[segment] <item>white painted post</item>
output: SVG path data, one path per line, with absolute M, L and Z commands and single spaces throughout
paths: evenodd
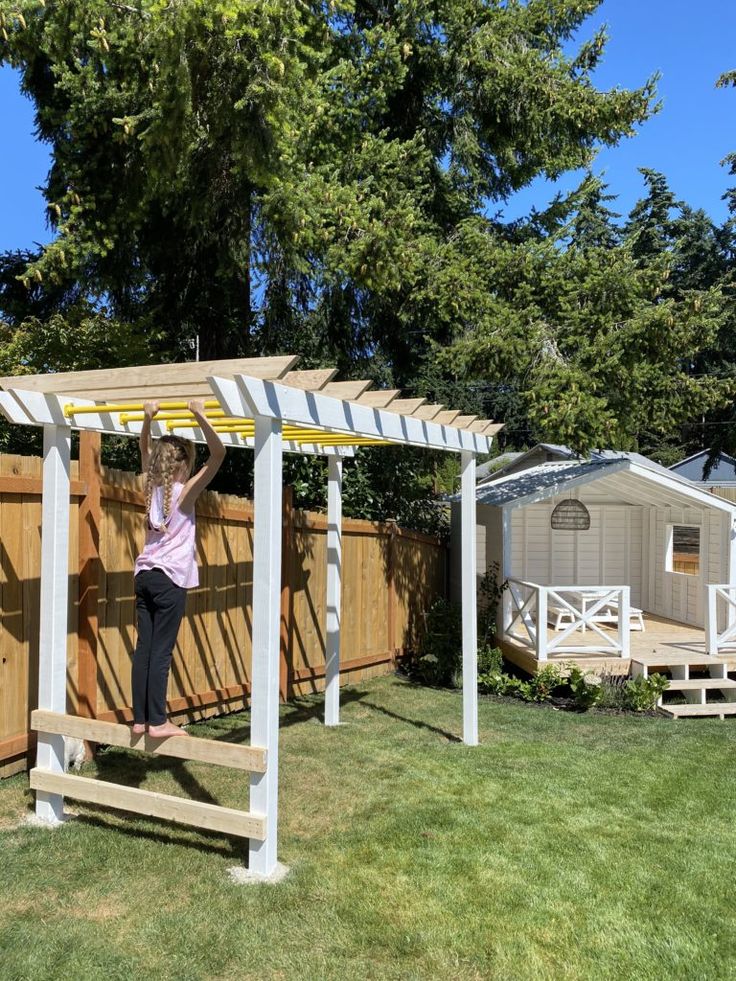
M 537 596 L 537 604 L 536 655 L 538 661 L 545 661 L 549 658 L 547 652 L 548 640 L 548 595 L 547 588 L 542 585 L 536 586 Z
M 255 415 L 253 590 L 252 660 L 251 681 L 251 744 L 266 749 L 266 773 L 250 775 L 250 810 L 266 818 L 266 836 L 263 842 L 249 840 L 249 872 L 266 877 L 275 870 L 277 862 L 279 701 L 280 621 L 282 508 L 282 445 L 280 420 Z
M 461 541 L 462 635 L 463 723 L 463 742 L 468 745 L 478 745 L 477 658 L 477 580 L 476 562 L 477 540 L 476 515 L 476 465 L 475 454 L 464 450 L 461 454 Z
M 512 552 L 512 511 L 505 507 L 502 511 L 502 541 L 501 545 L 502 551 L 502 582 L 507 582 L 513 575 Z M 501 612 L 501 637 L 505 638 L 509 629 L 510 631 L 513 617 L 513 604 L 510 586 L 502 593 Z
M 325 660 L 326 683 L 325 698 L 325 725 L 334 726 L 339 724 L 340 708 L 340 683 L 339 678 L 340 656 L 341 584 L 342 544 L 341 526 L 342 520 L 342 463 L 339 458 L 331 457 L 328 464 L 327 565 L 326 645 Z
M 709 656 L 718 656 L 718 632 L 717 609 L 717 586 L 709 583 L 706 587 L 706 615 L 705 619 L 706 641 L 706 651 Z
M 620 657 L 626 659 L 630 658 L 630 586 L 623 586 L 620 590 L 620 595 L 618 607 L 618 642 L 620 646 Z
M 43 443 L 42 537 L 41 558 L 38 708 L 61 713 L 66 713 L 68 577 L 68 556 L 70 501 L 70 429 L 45 424 Z M 59 773 L 64 773 L 64 741 L 62 735 L 38 733 L 37 766 L 41 769 Z M 52 825 L 63 820 L 63 799 L 62 795 L 36 791 L 36 816 Z

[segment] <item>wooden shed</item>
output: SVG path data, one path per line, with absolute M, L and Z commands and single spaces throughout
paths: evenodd
M 602 452 L 589 459 L 547 463 L 516 472 L 477 487 L 477 572 L 480 577 L 497 563 L 499 579 L 508 583 L 498 618 L 501 640 L 526 651 L 515 659 L 521 666 L 563 655 L 568 660 L 598 656 L 630 660 L 632 642 L 654 654 L 662 631 L 671 639 L 686 627 L 688 644 L 699 638 L 703 653 L 706 648 L 705 628 L 710 601 L 714 630 L 726 631 L 734 618 L 736 571 L 736 506 L 638 454 Z M 457 503 L 453 502 L 451 589 L 455 592 Z M 579 530 L 561 527 L 566 521 L 557 507 L 578 512 Z

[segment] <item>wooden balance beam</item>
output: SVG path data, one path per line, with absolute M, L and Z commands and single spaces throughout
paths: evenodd
M 30 771 L 30 786 L 33 790 L 57 794 L 77 800 L 235 836 L 261 841 L 265 840 L 266 822 L 261 815 L 160 793 L 42 769 L 36 767 Z M 31 717 L 31 727 L 40 732 L 67 736 L 151 753 L 204 762 L 260 773 L 266 771 L 266 752 L 262 748 L 225 743 L 186 736 L 175 736 L 157 740 L 147 736 L 134 736 L 129 726 L 35 709 Z
M 36 709 L 31 716 L 31 729 L 52 734 L 66 735 L 88 741 L 127 748 L 149 753 L 214 764 L 259 773 L 266 773 L 266 751 L 262 748 L 184 736 L 174 736 L 157 740 L 147 735 L 134 735 L 130 726 Z

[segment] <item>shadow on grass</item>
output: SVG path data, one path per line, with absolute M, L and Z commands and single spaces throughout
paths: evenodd
M 406 723 L 420 729 L 432 732 L 445 738 L 450 742 L 461 743 L 462 739 L 457 735 L 441 728 L 417 719 L 408 718 L 376 704 L 362 699 L 361 704 L 366 707 L 398 721 Z
M 210 794 L 187 768 L 187 761 L 176 758 L 140 754 L 133 758 L 128 751 L 122 753 L 117 750 L 99 752 L 96 757 L 97 777 L 102 781 L 122 784 L 128 787 L 140 787 L 144 779 L 150 775 L 164 772 L 169 773 L 186 795 L 191 798 L 205 803 L 218 804 L 217 800 Z
M 322 721 L 324 717 L 324 698 L 312 696 L 308 696 L 304 698 L 291 700 L 281 707 L 281 714 L 278 728 L 283 729 L 296 725 L 313 721 Z M 208 737 L 220 742 L 246 743 L 250 738 L 251 728 L 249 724 L 238 728 L 229 729 L 218 735 Z M 340 696 L 341 709 L 350 704 L 359 702 L 363 703 L 366 693 L 350 689 L 341 691 Z
M 217 855 L 240 862 L 247 866 L 248 862 L 248 840 L 237 837 L 231 837 L 222 833 L 180 825 L 157 828 L 123 823 L 104 819 L 113 816 L 117 817 L 119 813 L 114 811 L 110 815 L 110 809 L 90 804 L 84 804 L 85 809 L 94 812 L 74 815 L 75 823 L 97 829 L 125 835 L 138 840 L 143 839 L 157 844 L 178 846 Z M 156 818 L 144 818 L 145 821 L 155 822 Z M 142 819 L 137 815 L 133 817 L 137 822 Z

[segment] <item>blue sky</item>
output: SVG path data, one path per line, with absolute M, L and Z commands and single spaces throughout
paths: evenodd
M 665 172 L 675 194 L 694 207 L 702 207 L 718 222 L 727 216 L 722 196 L 728 185 L 727 171 L 718 164 L 727 153 L 736 150 L 736 89 L 715 90 L 715 81 L 720 73 L 736 67 L 736 0 L 706 0 L 698 5 L 689 0 L 606 0 L 580 33 L 583 40 L 601 23 L 608 23 L 610 39 L 605 58 L 595 77 L 598 88 L 640 86 L 651 73 L 661 71 L 658 93 L 664 105 L 660 113 L 643 126 L 636 137 L 599 153 L 593 170 L 603 173 L 612 193 L 620 195 L 614 209 L 626 214 L 644 189 L 637 167 L 644 166 Z M 46 148 L 34 139 L 32 105 L 19 92 L 18 76 L 8 67 L 0 70 L 0 115 L 5 139 L 0 155 L 0 185 L 5 189 L 0 214 L 0 250 L 30 248 L 51 238 L 45 224 L 43 199 L 37 188 L 44 180 L 50 163 Z M 532 206 L 542 209 L 556 192 L 575 188 L 581 175 L 565 175 L 555 186 L 541 179 L 514 197 L 502 211 L 510 219 L 528 213 Z

